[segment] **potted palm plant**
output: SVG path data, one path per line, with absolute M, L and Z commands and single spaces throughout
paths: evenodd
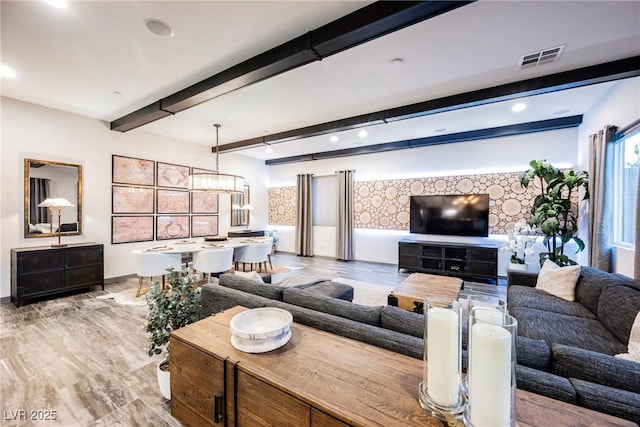
M 588 172 L 584 171 L 577 172 L 572 170 L 562 171 L 543 160 L 532 160 L 529 169 L 520 175 L 520 184 L 526 188 L 537 179 L 540 187 L 540 193 L 535 197 L 531 211 L 532 215 L 528 225 L 538 228 L 545 235 L 543 241 L 548 251 L 540 253 L 540 261 L 541 265 L 548 258 L 560 266 L 573 265 L 578 264 L 565 253 L 565 245 L 572 241 L 576 243 L 578 247 L 577 253 L 585 249 L 585 244 L 577 235 L 577 207 L 571 202 L 582 191 L 582 200 L 589 199 L 588 183 L 589 179 Z
M 158 381 L 161 392 L 166 399 L 170 399 L 169 364 L 170 351 L 169 344 L 171 332 L 198 320 L 200 308 L 200 288 L 194 287 L 197 277 L 185 271 L 177 271 L 172 268 L 168 268 L 168 289 L 164 291 L 158 282 L 154 282 L 145 298 L 149 309 L 147 317 L 146 332 L 150 343 L 146 350 L 149 356 L 164 354 L 164 358 L 159 363 L 157 367 Z

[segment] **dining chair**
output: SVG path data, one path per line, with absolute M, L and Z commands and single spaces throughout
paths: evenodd
M 231 248 L 215 249 L 209 249 L 196 252 L 193 253 L 193 261 L 192 266 L 193 270 L 207 274 L 210 283 L 212 274 L 222 273 L 230 270 L 233 265 L 233 260 L 234 248 L 230 247 Z
M 234 258 L 235 268 L 237 271 L 240 263 L 244 264 L 242 271 L 246 271 L 246 264 L 249 263 L 252 271 L 254 267 L 253 264 L 258 264 L 258 271 L 262 272 L 262 264 L 267 272 L 267 263 L 272 247 L 272 241 L 270 239 L 263 243 L 252 244 L 242 247 L 237 247 L 234 252 Z
M 134 250 L 133 254 L 136 267 L 136 273 L 139 277 L 139 282 L 136 297 L 140 295 L 142 289 L 143 277 L 149 277 L 152 281 L 154 277 L 162 276 L 162 285 L 164 290 L 165 284 L 165 276 L 169 267 L 181 272 L 182 267 L 182 258 L 180 253 L 166 253 L 150 252 L 142 250 Z

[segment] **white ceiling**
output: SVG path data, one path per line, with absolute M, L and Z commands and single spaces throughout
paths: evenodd
M 351 49 L 222 96 L 129 132 L 149 131 L 205 145 L 214 145 L 213 123 L 221 123 L 221 144 L 237 141 L 441 97 L 625 58 L 640 54 L 640 1 L 479 1 Z M 108 122 L 371 3 L 347 1 L 72 1 L 66 9 L 57 9 L 41 1 L 1 1 L 1 62 L 17 71 L 17 79 L 2 78 L 2 95 L 88 116 Z M 245 150 L 240 153 L 265 159 L 436 135 L 585 113 L 610 87 L 610 83 L 527 98 L 528 109 L 517 115 L 508 111 L 512 103 L 494 104 L 371 127 L 367 139 L 358 138 L 355 131 L 342 132 L 339 143 L 329 143 L 328 135 L 274 145 L 271 155 L 263 147 Z M 557 62 L 526 70 L 516 69 L 520 55 L 560 45 L 567 46 Z M 143 23 L 149 17 L 165 21 L 176 31 L 173 38 L 161 38 L 149 32 Z M 391 66 L 390 59 L 404 58 L 402 66 Z

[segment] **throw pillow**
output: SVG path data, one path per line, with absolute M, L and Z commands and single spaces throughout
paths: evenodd
M 546 260 L 541 269 L 537 279 L 536 288 L 544 291 L 550 294 L 569 301 L 575 301 L 575 289 L 580 273 L 580 265 L 560 267 L 551 260 Z
M 259 273 L 255 271 L 245 272 L 236 271 L 233 273 L 239 276 L 256 282 L 263 283 L 265 282 L 263 280 Z
M 640 364 L 640 312 L 637 314 L 630 333 L 628 348 L 628 353 L 619 354 L 615 356 L 621 358 L 628 360 L 634 361 Z

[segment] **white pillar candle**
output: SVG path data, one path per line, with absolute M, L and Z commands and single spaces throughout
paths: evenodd
M 429 308 L 427 312 L 427 384 L 429 397 L 436 403 L 443 406 L 453 406 L 458 403 L 459 389 L 459 371 L 458 367 L 459 359 L 458 324 L 459 320 L 455 311 L 443 308 Z
M 496 309 L 490 308 L 480 308 L 474 310 L 474 314 L 477 319 L 487 323 L 498 325 L 503 325 L 504 321 L 504 313 Z
M 469 393 L 471 422 L 475 426 L 492 426 L 497 427 L 510 425 L 511 403 L 511 354 L 512 348 L 511 333 L 499 326 L 485 323 L 476 323 L 472 326 L 471 343 L 471 360 L 472 368 L 470 372 L 469 387 Z

